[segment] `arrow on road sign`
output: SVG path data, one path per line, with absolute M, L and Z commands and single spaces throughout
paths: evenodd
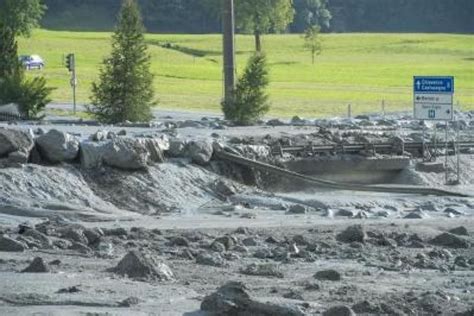
M 418 89 L 420 89 L 421 83 L 422 82 L 418 81 L 416 83 Z

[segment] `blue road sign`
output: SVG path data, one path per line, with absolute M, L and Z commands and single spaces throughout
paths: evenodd
M 432 77 L 428 76 L 426 77 L 414 77 L 414 89 L 415 93 L 422 93 L 426 94 L 429 93 L 444 94 L 442 93 L 450 94 L 454 94 L 454 77 Z

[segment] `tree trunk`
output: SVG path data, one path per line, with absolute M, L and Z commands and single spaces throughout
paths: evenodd
M 256 52 L 261 52 L 262 48 L 261 43 L 261 35 L 259 31 L 255 31 L 254 36 L 255 34 L 255 42 Z

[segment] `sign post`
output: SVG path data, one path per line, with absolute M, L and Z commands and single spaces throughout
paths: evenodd
M 449 121 L 453 119 L 453 105 L 454 83 L 454 77 L 414 77 L 414 115 L 415 119 L 424 120 L 428 120 Z
M 423 126 L 425 120 L 438 121 L 445 121 L 446 143 L 446 159 L 445 163 L 446 175 L 446 182 L 448 182 L 448 130 L 449 126 L 448 121 L 452 121 L 454 117 L 453 101 L 454 91 L 454 77 L 450 76 L 443 77 L 441 76 L 414 76 L 414 118 L 423 121 Z M 425 142 L 423 135 L 423 143 Z M 424 127 L 423 128 L 423 133 L 424 135 Z

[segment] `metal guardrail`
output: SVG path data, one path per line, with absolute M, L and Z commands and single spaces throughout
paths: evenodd
M 282 155 L 285 153 L 297 154 L 320 153 L 355 153 L 363 151 L 371 151 L 379 153 L 403 153 L 403 151 L 410 151 L 417 150 L 421 151 L 425 148 L 443 148 L 454 149 L 461 148 L 459 149 L 474 148 L 474 141 L 468 141 L 466 142 L 441 142 L 436 143 L 430 142 L 416 142 L 398 143 L 394 142 L 388 143 L 378 143 L 366 144 L 362 143 L 354 144 L 337 144 L 319 145 L 297 146 L 276 146 L 272 148 L 272 153 L 275 155 Z
M 471 197 L 465 194 L 444 190 L 434 188 L 414 186 L 393 186 L 350 184 L 331 181 L 308 176 L 291 171 L 272 165 L 243 157 L 227 151 L 225 149 L 216 152 L 215 154 L 218 159 L 224 160 L 263 171 L 270 172 L 278 175 L 284 177 L 302 180 L 315 186 L 338 190 L 344 190 L 368 192 L 395 193 L 421 195 L 445 196 L 460 197 Z
M 24 115 L 12 113 L 0 112 L 0 121 L 8 121 L 6 122 L 13 121 L 23 120 L 25 119 Z

